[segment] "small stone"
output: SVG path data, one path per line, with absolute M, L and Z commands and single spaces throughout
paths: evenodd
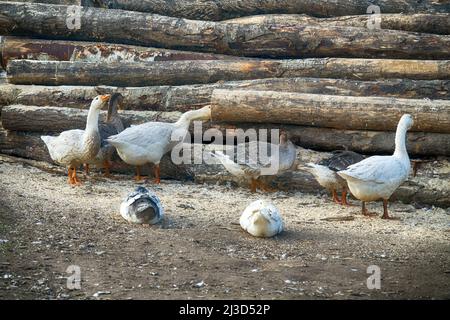
M 195 284 L 194 283 L 194 287 L 199 288 L 201 288 L 205 286 L 206 285 L 204 281 L 203 280 L 199 282 Z
M 102 295 L 108 295 L 112 293 L 109 291 L 99 291 L 95 293 L 94 292 L 93 297 L 97 297 L 96 298 Z

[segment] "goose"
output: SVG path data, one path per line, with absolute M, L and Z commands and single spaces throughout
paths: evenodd
M 136 174 L 135 181 L 143 180 L 140 174 L 140 166 L 149 163 L 155 164 L 155 183 L 160 184 L 160 169 L 159 164 L 163 155 L 170 151 L 181 141 L 183 141 L 192 120 L 211 120 L 211 109 L 209 105 L 197 110 L 188 111 L 181 115 L 178 121 L 174 123 L 154 122 L 149 122 L 134 126 L 128 128 L 116 135 L 111 136 L 106 139 L 107 142 L 115 147 L 119 156 L 125 163 L 136 166 Z
M 240 218 L 240 226 L 250 234 L 256 237 L 272 237 L 282 232 L 283 228 L 283 223 L 278 208 L 271 202 L 264 200 L 257 200 L 248 205 L 247 207 L 243 212 Z
M 382 199 L 384 211 L 382 217 L 384 219 L 394 219 L 388 215 L 388 200 L 394 192 L 408 177 L 410 170 L 410 162 L 406 147 L 406 132 L 413 126 L 413 117 L 409 114 L 404 114 L 401 118 L 398 124 L 395 137 L 395 150 L 392 156 L 372 156 L 350 166 L 346 169 L 338 172 L 339 175 L 346 180 L 351 193 L 358 199 L 362 201 L 362 214 L 368 216 L 372 215 L 367 210 L 365 206 L 366 202 Z
M 82 164 L 91 161 L 98 153 L 100 149 L 100 136 L 98 126 L 98 119 L 101 108 L 105 106 L 111 95 L 99 95 L 93 99 L 89 108 L 85 130 L 75 129 L 62 132 L 59 136 L 41 136 L 48 149 L 50 156 L 56 163 L 67 166 L 68 170 L 68 183 L 71 185 L 80 185 L 81 181 L 76 177 L 76 169 Z
M 347 201 L 347 182 L 337 174 L 337 172 L 345 169 L 350 165 L 357 163 L 363 160 L 365 157 L 355 152 L 349 151 L 335 151 L 331 157 L 321 160 L 318 164 L 312 163 L 307 163 L 304 169 L 312 174 L 320 185 L 330 191 L 334 202 L 343 205 L 350 205 Z M 342 189 L 341 201 L 337 195 L 337 190 Z
M 164 211 L 160 200 L 157 195 L 151 192 L 147 189 L 145 187 L 139 186 L 124 199 L 120 206 L 120 213 L 123 218 L 128 221 L 132 223 L 145 224 L 156 224 L 162 219 L 164 215 Z
M 85 170 L 86 174 L 89 174 L 89 165 L 93 164 L 94 165 L 99 167 L 102 166 L 105 170 L 104 176 L 109 177 L 110 175 L 110 171 L 111 159 L 114 153 L 115 148 L 106 141 L 109 136 L 117 134 L 124 130 L 124 126 L 120 117 L 118 113 L 118 109 L 121 108 L 123 101 L 123 96 L 119 93 L 113 93 L 110 98 L 108 106 L 108 110 L 105 122 L 99 124 L 99 130 L 101 141 L 100 150 L 95 158 L 85 164 Z
M 259 188 L 264 191 L 273 191 L 258 179 L 264 173 L 263 169 L 271 166 L 272 165 L 276 166 L 275 172 L 271 172 L 272 175 L 276 175 L 292 169 L 295 167 L 296 159 L 296 149 L 293 143 L 289 140 L 285 131 L 280 131 L 280 139 L 278 157 L 273 156 L 272 154 L 266 163 L 259 165 L 250 163 L 250 161 L 241 164 L 234 161 L 227 155 L 223 154 L 223 152 L 217 150 L 213 153 L 210 153 L 211 156 L 217 158 L 229 173 L 239 178 L 250 182 L 250 188 L 251 192 L 256 192 L 257 188 Z M 250 143 L 250 147 L 255 147 L 262 142 L 257 142 L 255 143 Z

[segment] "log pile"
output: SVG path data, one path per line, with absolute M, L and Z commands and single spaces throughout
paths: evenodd
M 44 133 L 56 134 L 64 130 L 84 127 L 89 104 L 95 95 L 116 92 L 122 93 L 126 110 L 122 114 L 126 126 L 151 121 L 175 121 L 181 113 L 211 104 L 213 121 L 204 124 L 203 129 L 218 128 L 224 136 L 233 137 L 239 130 L 284 128 L 297 146 L 324 152 L 347 149 L 366 154 L 390 154 L 394 147 L 394 130 L 402 113 L 411 113 L 416 123 L 408 134 L 407 148 L 412 157 L 437 157 L 443 162 L 450 154 L 450 3 L 443 1 L 377 0 L 326 1 L 300 0 L 289 1 L 181 0 L 168 1 L 138 0 L 39 0 L 35 1 L 0 1 L 0 62 L 6 73 L 7 83 L 0 83 L 0 108 L 1 114 L 0 153 L 41 161 L 52 161 L 39 136 Z M 190 179 L 198 182 L 235 181 L 219 166 L 197 165 L 174 166 L 167 156 L 162 163 L 165 178 Z M 429 185 L 414 180 L 403 187 L 395 196 L 402 201 L 450 206 L 450 188 L 436 191 Z M 269 182 L 275 187 L 316 193 L 320 189 L 309 173 L 300 170 Z M 131 172 L 132 168 L 118 161 L 113 168 L 119 172 Z M 380 6 L 380 15 L 366 15 L 370 4 Z M 379 28 L 373 31 L 374 16 L 379 22 Z M 302 154 L 304 149 L 300 149 L 300 160 L 307 161 Z M 327 154 L 315 152 L 319 158 Z

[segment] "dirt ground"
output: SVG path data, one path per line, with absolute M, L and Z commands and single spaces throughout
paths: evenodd
M 368 208 L 381 214 L 376 219 L 359 216 L 360 206 L 345 208 L 332 203 L 327 196 L 296 193 L 252 194 L 245 190 L 223 186 L 191 184 L 164 180 L 161 185 L 144 184 L 157 192 L 167 212 L 162 224 L 149 227 L 129 224 L 118 215 L 119 203 L 136 185 L 129 176 L 116 176 L 117 180 L 108 180 L 92 174 L 89 178 L 81 176 L 84 182 L 82 187 L 74 188 L 67 185 L 65 176 L 48 173 L 27 165 L 3 162 L 0 166 L 0 299 L 234 299 L 238 298 L 261 299 L 370 299 L 429 298 L 450 299 L 450 210 L 434 207 L 417 209 L 412 205 L 390 203 L 391 214 L 403 220 L 399 221 L 381 221 L 382 204 L 371 203 Z M 285 231 L 273 239 L 257 239 L 241 230 L 238 224 L 240 214 L 249 203 L 259 198 L 269 198 L 280 208 L 285 224 Z M 68 290 L 66 269 L 71 265 L 78 265 L 81 271 L 81 290 Z M 367 289 L 368 265 L 378 265 L 381 270 L 381 289 Z M 349 216 L 350 221 L 328 221 L 323 218 Z

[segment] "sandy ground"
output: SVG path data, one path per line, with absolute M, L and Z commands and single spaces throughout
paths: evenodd
M 400 217 L 402 221 L 388 221 L 360 216 L 360 207 L 345 208 L 334 204 L 324 195 L 309 195 L 298 193 L 251 194 L 245 190 L 223 186 L 187 184 L 174 181 L 163 181 L 161 185 L 144 184 L 154 189 L 161 198 L 166 210 L 166 217 L 160 225 L 148 227 L 129 224 L 118 215 L 119 202 L 136 186 L 129 176 L 117 176 L 117 180 L 108 180 L 94 175 L 85 179 L 82 187 L 74 188 L 67 185 L 65 176 L 48 173 L 26 165 L 2 162 L 0 166 L 0 299 L 218 299 L 252 298 L 279 299 L 315 299 L 319 298 L 346 299 L 450 298 L 450 209 L 420 208 L 395 202 L 390 205 L 392 215 Z M 238 225 L 240 213 L 252 201 L 260 198 L 269 198 L 281 209 L 286 231 L 273 239 L 259 239 L 246 234 Z M 366 286 L 368 265 L 378 265 L 381 270 L 381 289 L 370 290 Z M 65 270 L 71 265 L 79 265 L 81 272 L 81 290 L 69 290 L 66 285 L 69 274 Z M 344 221 L 328 221 L 323 218 L 347 216 L 354 220 Z M 382 204 L 373 202 L 368 208 L 381 214 Z

